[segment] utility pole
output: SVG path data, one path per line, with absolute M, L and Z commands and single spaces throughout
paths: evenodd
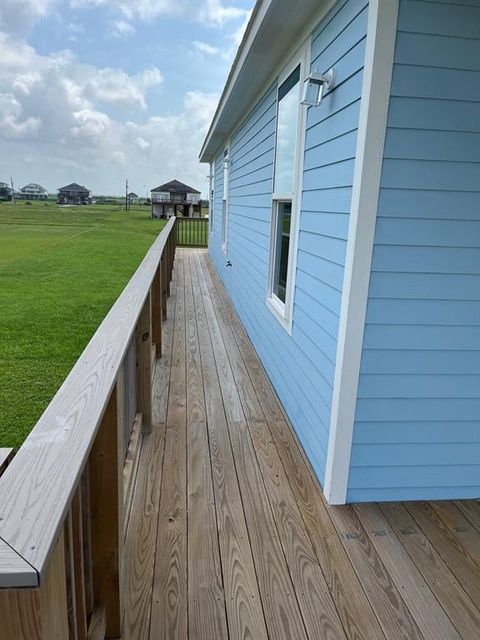
M 128 179 L 126 179 L 126 183 L 125 200 L 125 210 L 127 213 L 129 209 L 128 192 Z
M 11 192 L 12 202 L 14 206 L 15 204 L 15 197 L 14 186 L 13 179 L 11 176 L 10 180 L 11 184 Z

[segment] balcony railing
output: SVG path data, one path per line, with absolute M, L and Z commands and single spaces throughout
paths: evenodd
M 136 453 L 142 433 L 152 429 L 152 358 L 161 356 L 162 322 L 165 318 L 176 244 L 177 221 L 173 217 L 159 235 L 130 281 L 105 318 L 55 396 L 0 479 L 0 634 L 2 640 L 70 638 L 121 637 L 124 513 L 128 510 Z
M 179 217 L 177 220 L 177 240 L 178 246 L 191 247 L 208 247 L 208 228 L 209 222 L 208 218 L 183 218 Z
M 189 195 L 186 196 L 182 195 L 172 195 L 174 194 L 166 195 L 151 193 L 151 199 L 153 203 L 176 204 L 199 204 L 199 196 Z

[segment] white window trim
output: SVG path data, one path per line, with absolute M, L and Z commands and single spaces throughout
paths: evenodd
M 230 138 L 222 148 L 222 172 L 223 176 L 222 193 L 222 206 L 221 215 L 222 219 L 221 224 L 221 247 L 224 254 L 227 255 L 228 251 L 228 230 L 229 208 L 229 191 L 230 173 L 231 161 Z M 225 186 L 224 153 L 226 149 L 228 162 L 227 169 L 227 183 Z M 223 222 L 223 203 L 225 200 L 225 222 Z
M 303 169 L 306 131 L 307 107 L 301 105 L 299 100 L 297 127 L 297 139 L 294 172 L 294 194 L 275 193 L 274 188 L 274 174 L 272 180 L 271 221 L 268 284 L 266 300 L 267 306 L 288 333 L 292 332 L 293 311 L 295 288 L 299 230 L 300 226 L 301 205 L 303 184 Z M 291 199 L 292 207 L 292 221 L 287 272 L 287 283 L 285 304 L 273 293 L 273 287 L 276 235 L 276 224 L 277 214 L 274 210 L 276 203 Z M 275 171 L 277 139 L 278 105 L 278 89 L 300 63 L 300 75 L 299 84 L 301 92 L 303 80 L 310 68 L 311 35 L 297 49 L 278 77 L 276 105 L 277 109 L 273 166 Z
M 324 486 L 324 494 L 329 504 L 342 504 L 346 502 L 363 340 L 380 184 L 395 47 L 399 0 L 370 0 L 368 19 L 367 37 L 353 185 L 339 326 L 330 428 Z

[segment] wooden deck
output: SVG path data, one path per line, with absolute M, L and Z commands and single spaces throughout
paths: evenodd
M 178 250 L 163 340 L 163 358 L 157 362 L 155 373 L 154 430 L 143 439 L 126 538 L 124 639 L 273 640 L 381 640 L 478 640 L 480 633 L 480 508 L 479 502 L 391 503 L 331 508 L 326 503 L 228 297 L 204 250 Z

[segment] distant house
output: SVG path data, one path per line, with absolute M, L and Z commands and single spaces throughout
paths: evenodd
M 425 2 L 406 0 L 305 0 L 297 2 L 258 0 L 199 157 L 210 164 L 209 252 L 217 268 L 330 503 L 395 500 L 480 498 L 480 472 L 480 1 L 448 0 Z
M 127 194 L 128 200 L 130 204 L 137 204 L 139 200 L 139 196 L 135 193 L 133 192 L 131 192 Z
M 182 212 L 184 217 L 188 217 L 191 215 L 200 215 L 200 191 L 197 190 L 177 180 L 173 180 L 151 190 L 151 218 L 169 217 L 176 215 L 179 208 Z
M 11 199 L 11 195 L 12 193 L 11 188 L 8 184 L 4 182 L 0 182 L 0 201 L 3 200 L 9 200 Z
M 74 205 L 79 204 L 84 205 L 91 204 L 91 191 L 85 187 L 76 183 L 73 183 L 58 189 L 58 204 L 70 204 Z
M 40 185 L 36 183 L 29 183 L 20 189 L 18 196 L 20 199 L 29 200 L 46 200 L 48 197 L 48 192 L 45 188 Z

